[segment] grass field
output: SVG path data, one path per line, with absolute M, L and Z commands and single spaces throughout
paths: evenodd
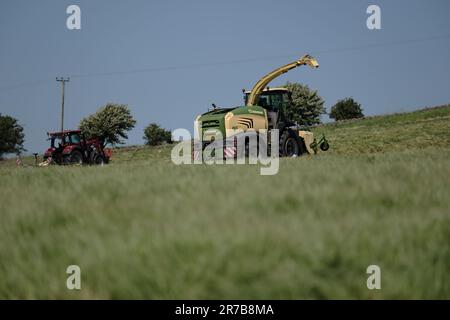
M 13 159 L 0 163 L 0 298 L 46 298 L 83 299 L 87 298 L 212 299 L 286 299 L 349 298 L 364 299 L 403 298 L 450 299 L 450 105 L 411 113 L 377 117 L 315 127 L 315 134 L 325 132 L 331 144 L 329 153 L 281 160 L 279 174 L 272 176 L 260 176 L 258 166 L 173 165 L 170 160 L 170 146 L 152 148 L 132 147 L 116 150 L 112 163 L 102 167 L 81 167 L 15 168 Z M 72 264 L 81 266 L 82 290 L 69 291 L 66 287 L 66 267 Z M 368 290 L 366 268 L 373 263 L 381 267 L 381 290 Z

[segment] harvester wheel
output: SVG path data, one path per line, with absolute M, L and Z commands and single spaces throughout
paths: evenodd
M 70 156 L 70 160 L 71 164 L 82 164 L 83 162 L 83 157 L 82 153 L 78 150 L 73 150 Z
M 326 141 L 322 142 L 320 145 L 320 149 L 323 151 L 327 151 L 329 148 L 329 143 Z
M 245 151 L 245 156 L 246 158 L 250 157 L 251 153 L 251 151 L 253 151 L 253 156 L 254 156 L 258 157 L 260 154 L 260 143 L 265 143 L 265 140 L 261 135 L 257 134 L 256 137 L 256 150 L 251 150 L 250 149 L 250 138 L 245 138 L 245 145 L 244 143 Z M 261 138 L 264 142 L 260 142 Z M 256 155 L 255 153 L 256 151 Z
M 301 138 L 292 130 L 285 130 L 282 134 L 280 140 L 280 145 L 279 143 L 280 150 L 279 155 L 285 157 L 293 157 L 302 155 L 305 151 L 305 147 L 303 142 Z

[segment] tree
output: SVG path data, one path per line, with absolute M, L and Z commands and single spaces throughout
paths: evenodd
M 2 116 L 0 113 L 0 160 L 4 154 L 13 153 L 19 154 L 23 151 L 26 151 L 23 146 L 24 140 L 23 126 L 19 125 L 17 119 L 9 116 Z
M 123 143 L 122 139 L 128 139 L 126 132 L 134 128 L 135 122 L 127 105 L 121 104 L 115 104 L 109 103 L 102 107 L 95 113 L 81 120 L 79 127 L 82 132 L 84 133 L 87 138 L 99 138 L 103 140 L 103 144 L 105 145 L 109 143 L 113 145 Z
M 285 87 L 289 89 L 292 95 L 292 102 L 286 106 L 286 115 L 288 119 L 290 119 L 299 125 L 309 126 L 320 123 L 320 115 L 326 113 L 324 106 L 324 101 L 318 94 L 316 90 L 312 90 L 306 85 L 295 83 L 287 82 Z
M 155 123 L 151 123 L 146 127 L 144 131 L 144 135 L 143 139 L 146 140 L 146 144 L 153 146 L 162 144 L 163 142 L 170 143 L 171 143 L 171 139 L 172 137 L 171 132 L 162 128 L 157 124 Z
M 359 118 L 365 117 L 362 111 L 361 105 L 352 98 L 345 98 L 338 101 L 331 109 L 330 118 L 337 120 L 335 121 L 341 120 Z

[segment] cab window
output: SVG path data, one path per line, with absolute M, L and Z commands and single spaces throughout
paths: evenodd
M 72 134 L 70 138 L 71 138 L 71 143 L 77 144 L 80 143 L 80 138 L 78 134 Z

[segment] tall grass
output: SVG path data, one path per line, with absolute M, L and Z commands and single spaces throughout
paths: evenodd
M 170 147 L 125 149 L 117 151 L 111 164 L 103 167 L 80 167 L 16 168 L 5 162 L 0 169 L 0 298 L 115 298 L 184 299 L 209 298 L 248 299 L 353 298 L 364 299 L 401 298 L 450 298 L 450 182 L 450 143 L 444 131 L 448 126 L 449 107 L 439 116 L 428 117 L 435 109 L 419 114 L 376 118 L 316 128 L 315 131 L 325 131 L 331 142 L 331 152 L 293 159 L 282 159 L 279 173 L 274 176 L 260 176 L 257 166 L 210 166 L 206 165 L 174 166 L 169 159 Z M 66 267 L 72 264 L 81 266 L 82 290 L 69 291 L 66 287 Z M 382 290 L 368 290 L 366 268 L 372 264 L 380 265 Z M 396 126 L 395 136 L 403 141 L 417 141 L 398 145 L 381 144 L 382 150 L 371 149 L 379 142 L 392 136 Z M 437 132 L 439 138 L 409 137 L 410 130 L 417 132 Z M 381 134 L 355 135 L 368 130 Z

